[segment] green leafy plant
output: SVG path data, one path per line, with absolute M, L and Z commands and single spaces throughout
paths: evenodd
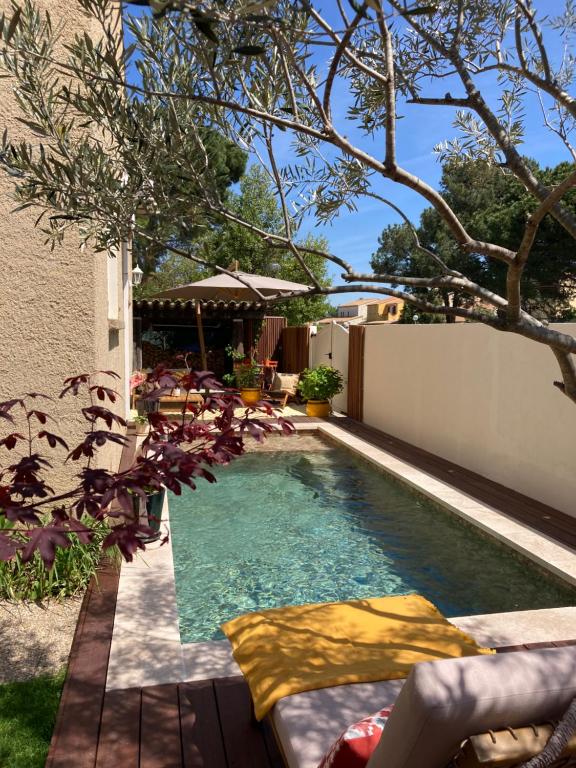
M 342 375 L 338 370 L 325 365 L 321 365 L 312 369 L 306 369 L 302 372 L 299 387 L 300 393 L 305 400 L 311 400 L 322 401 L 330 399 L 342 391 L 344 384 Z
M 240 362 L 245 360 L 246 356 L 243 352 L 236 349 L 230 344 L 225 347 L 225 352 L 227 356 L 231 358 L 235 362 Z
M 245 363 L 238 366 L 235 371 L 235 375 L 236 383 L 239 388 L 256 388 L 259 386 L 260 368 L 254 360 L 250 360 L 249 363 Z
M 137 424 L 144 425 L 148 424 L 149 422 L 147 415 L 143 414 L 138 414 L 132 418 L 133 422 Z
M 54 564 L 50 570 L 46 568 L 39 553 L 35 552 L 31 560 L 24 562 L 18 553 L 12 560 L 0 562 L 0 598 L 15 601 L 25 600 L 38 601 L 53 598 L 60 599 L 78 594 L 84 590 L 93 574 L 95 574 L 102 555 L 102 542 L 110 532 L 109 526 L 104 522 L 89 522 L 94 535 L 92 541 L 87 544 L 81 544 L 76 534 L 70 534 L 70 547 L 56 549 Z M 0 531 L 9 529 L 14 526 L 4 518 L 0 518 Z
M 222 376 L 222 381 L 225 386 L 231 388 L 235 386 L 236 384 L 236 377 L 234 373 L 227 373 Z

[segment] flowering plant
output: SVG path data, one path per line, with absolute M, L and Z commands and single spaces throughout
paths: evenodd
M 131 374 L 130 380 L 130 391 L 132 392 L 136 389 L 142 384 L 146 381 L 146 374 L 140 371 L 136 371 Z

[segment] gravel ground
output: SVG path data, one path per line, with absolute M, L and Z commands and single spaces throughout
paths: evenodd
M 81 598 L 74 598 L 59 602 L 48 602 L 43 605 L 32 603 L 23 604 L 0 601 L 0 683 L 28 680 L 41 675 L 57 673 L 66 665 L 74 633 L 81 604 Z

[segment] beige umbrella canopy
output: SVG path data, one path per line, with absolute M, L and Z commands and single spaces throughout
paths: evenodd
M 312 287 L 307 285 L 265 276 L 257 275 L 236 270 L 231 274 L 222 273 L 196 282 L 170 289 L 155 294 L 153 298 L 158 298 L 178 300 L 196 300 L 196 313 L 201 354 L 203 368 L 207 367 L 200 301 L 260 301 L 264 298 L 273 297 L 278 300 L 295 292 L 302 292 L 313 291 Z
M 170 289 L 156 294 L 155 298 L 190 300 L 194 299 L 220 301 L 256 301 L 261 300 L 261 295 L 267 296 L 287 295 L 294 292 L 309 291 L 313 290 L 310 286 L 280 279 L 247 273 L 240 271 L 235 271 L 233 275 L 222 273 L 196 282 Z

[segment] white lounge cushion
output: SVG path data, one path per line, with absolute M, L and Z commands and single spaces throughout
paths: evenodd
M 289 768 L 316 768 L 324 755 L 345 728 L 378 710 L 393 704 L 405 680 L 388 681 L 344 685 L 301 693 L 286 697 L 277 702 L 272 711 L 271 715 L 277 738 L 281 745 Z
M 444 768 L 466 737 L 491 729 L 495 730 L 544 722 L 561 716 L 576 695 L 576 645 L 558 648 L 505 653 L 493 656 L 480 656 L 419 663 L 413 668 L 396 702 L 378 745 L 366 768 Z M 371 704 L 375 710 L 389 703 L 372 700 Z

